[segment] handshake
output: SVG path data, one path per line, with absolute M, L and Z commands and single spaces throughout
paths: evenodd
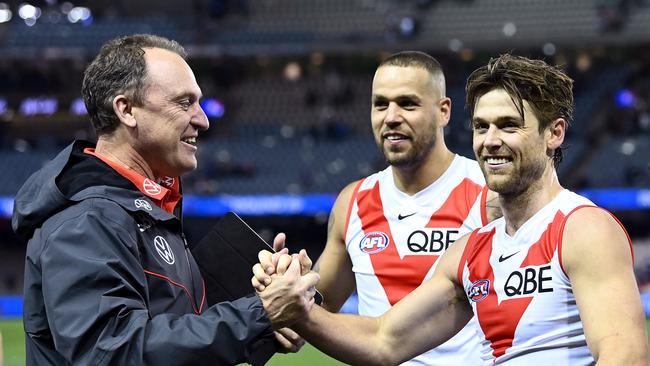
M 285 352 L 296 352 L 304 345 L 304 340 L 292 330 L 287 328 L 300 320 L 306 318 L 315 302 L 316 287 L 320 278 L 317 272 L 311 271 L 312 262 L 304 249 L 297 254 L 288 255 L 288 249 L 284 248 L 285 235 L 281 233 L 276 236 L 273 245 L 277 252 L 273 253 L 265 250 L 259 252 L 258 256 L 259 262 L 253 266 L 253 277 L 251 282 L 261 300 L 275 331 L 275 336 Z

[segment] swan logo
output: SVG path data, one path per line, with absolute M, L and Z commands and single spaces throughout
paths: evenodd
M 483 300 L 488 296 L 490 285 L 490 281 L 484 279 L 473 282 L 471 286 L 467 292 L 468 298 L 473 302 L 479 302 Z

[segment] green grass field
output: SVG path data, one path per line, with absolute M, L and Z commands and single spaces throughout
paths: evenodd
M 4 355 L 4 366 L 25 366 L 25 351 L 24 336 L 22 324 L 22 320 L 0 320 L 0 331 L 3 337 Z M 296 366 L 300 365 L 321 366 L 329 366 L 346 365 L 331 358 L 309 345 L 305 345 L 298 353 L 292 354 L 277 354 L 266 364 L 269 366 Z
M 0 323 L 0 330 L 3 336 L 4 354 L 5 361 L 4 366 L 21 366 L 25 365 L 25 354 L 24 337 L 21 320 L 2 320 Z M 325 355 L 310 345 L 306 345 L 301 351 L 295 354 L 277 354 L 266 364 L 270 366 L 292 366 L 297 365 L 324 366 L 345 365 Z M 650 334 L 650 320 L 648 320 L 647 326 Z

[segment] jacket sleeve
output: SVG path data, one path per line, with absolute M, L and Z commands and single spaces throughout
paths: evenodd
M 254 296 L 214 305 L 199 315 L 193 314 L 176 315 L 170 314 L 150 315 L 147 308 L 147 283 L 139 257 L 136 238 L 120 223 L 112 222 L 98 211 L 89 210 L 63 222 L 49 234 L 40 256 L 43 286 L 42 291 L 49 324 L 57 351 L 73 364 L 114 365 L 189 365 L 229 365 L 244 361 L 250 352 L 249 347 L 255 341 L 272 334 L 270 322 L 259 298 Z

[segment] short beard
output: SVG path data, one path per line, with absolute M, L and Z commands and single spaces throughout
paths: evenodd
M 497 183 L 493 182 L 490 184 L 488 180 L 488 188 L 502 196 L 518 196 L 531 188 L 536 182 L 540 180 L 545 170 L 545 163 L 542 159 L 531 162 L 528 166 L 520 166 L 519 172 L 517 172 L 522 174 L 518 176 L 511 176 L 509 180 Z M 484 168 L 481 166 L 484 176 L 487 176 Z
M 411 149 L 404 153 L 397 154 L 397 156 L 391 155 L 390 151 L 386 150 L 390 148 L 383 148 L 383 141 L 379 143 L 381 144 L 380 148 L 382 151 L 387 162 L 392 166 L 399 168 L 416 168 L 420 166 L 435 146 L 436 140 L 436 135 L 432 134 L 430 139 L 425 140 L 413 145 Z

